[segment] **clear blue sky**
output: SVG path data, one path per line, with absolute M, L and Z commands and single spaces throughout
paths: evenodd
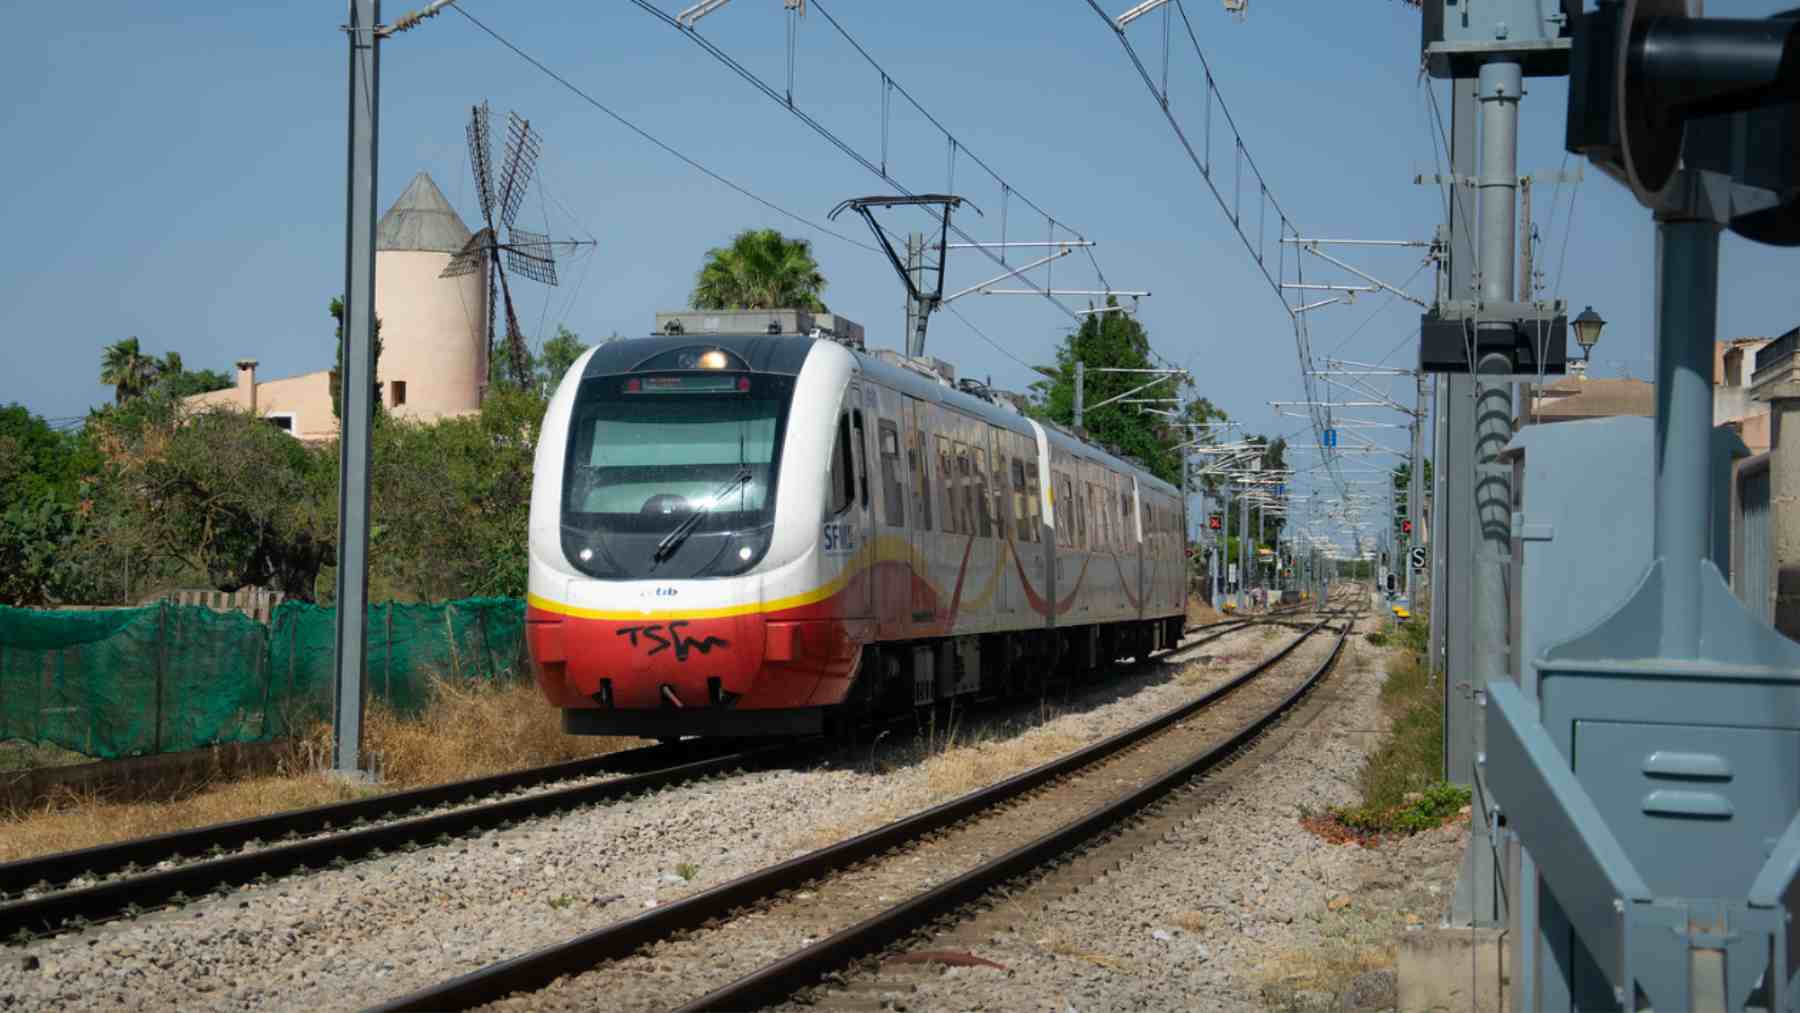
M 0 395 L 50 417 L 77 416 L 110 394 L 96 379 L 103 345 L 136 334 L 153 354 L 178 349 L 190 366 L 221 368 L 252 355 L 270 378 L 324 367 L 333 357 L 327 303 L 343 279 L 345 53 L 342 3 L 238 3 L 227 8 L 103 2 L 72 11 L 56 4 L 15 6 L 0 51 L 6 244 L 0 254 L 0 320 L 9 350 Z M 1027 196 L 1090 237 L 1113 286 L 1153 290 L 1142 315 L 1161 354 L 1196 371 L 1202 393 L 1260 431 L 1291 430 L 1265 403 L 1299 393 L 1295 347 L 1285 315 L 1181 151 L 1117 42 L 1084 2 L 879 4 L 834 0 L 831 11 L 958 139 Z M 682 305 L 703 252 L 749 224 L 810 233 L 645 144 L 448 11 L 383 47 L 380 170 L 382 207 L 425 168 L 470 220 L 475 217 L 462 136 L 469 105 L 482 99 L 529 116 L 545 138 L 544 159 L 522 223 L 598 238 L 593 255 L 565 266 L 560 290 L 517 285 L 520 315 L 536 339 L 565 324 L 585 336 L 645 333 L 656 309 Z M 1188 7 L 1226 99 L 1274 193 L 1308 234 L 1424 239 L 1440 217 L 1437 194 L 1411 177 L 1435 169 L 1425 92 L 1417 77 L 1418 13 L 1392 0 L 1253 2 L 1243 24 L 1205 0 Z M 818 219 L 843 197 L 883 191 L 878 181 L 671 29 L 629 3 L 466 1 L 467 9 L 597 97 L 683 151 L 781 205 Z M 1590 169 L 1581 187 L 1537 191 L 1545 266 L 1575 310 L 1591 302 L 1611 323 L 1595 355 L 1598 374 L 1650 375 L 1653 233 L 1649 219 L 1619 186 Z M 800 25 L 796 101 L 865 149 L 879 147 L 879 81 L 814 12 Z M 1726 237 L 1719 335 L 1777 334 L 1800 322 L 1792 258 Z M 900 287 L 882 257 L 815 234 L 832 307 L 868 325 L 873 345 L 900 342 Z M 1315 351 L 1364 360 L 1410 361 L 1417 309 L 1367 299 L 1313 315 Z M 962 310 L 1018 360 L 1045 362 L 1069 318 L 1035 298 L 988 296 L 962 300 Z M 774 0 L 738 0 L 703 23 L 709 36 L 769 79 L 785 77 L 784 17 Z M 1533 79 L 1523 109 L 1521 170 L 1555 170 L 1563 161 L 1564 82 Z M 1023 389 L 1031 375 L 947 314 L 934 320 L 929 350 L 1001 385 Z M 897 113 L 890 137 L 896 176 L 917 191 L 945 186 L 944 144 Z M 956 186 L 988 213 L 963 219 L 976 234 L 998 238 L 1000 194 L 964 162 Z M 1192 125 L 1201 121 L 1193 58 L 1176 48 L 1174 101 Z M 1398 282 L 1418 264 L 1412 251 L 1357 256 L 1376 275 Z M 952 261 L 951 287 L 994 273 L 976 254 Z M 1132 32 L 1147 58 L 1160 57 L 1160 18 L 1144 18 Z M 1085 258 L 1065 259 L 1054 277 L 1059 286 L 1095 283 Z M 416 5 L 388 2 L 386 20 Z M 1412 288 L 1429 296 L 1429 271 Z

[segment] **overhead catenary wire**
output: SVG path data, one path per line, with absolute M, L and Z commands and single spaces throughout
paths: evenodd
M 828 127 L 695 28 L 664 11 L 649 0 L 631 0 L 637 7 L 674 29 L 815 132 L 851 160 L 909 197 L 919 194 L 891 175 L 886 160 L 886 122 L 883 123 L 884 149 L 879 162 L 858 150 L 854 145 Z M 899 94 L 945 137 L 948 148 L 948 168 L 953 177 L 955 157 L 967 155 L 1010 195 L 1038 212 L 1049 224 L 1052 243 L 1059 227 L 1083 241 L 1086 236 L 1050 215 L 996 173 L 987 163 L 963 146 L 947 128 L 909 94 L 828 11 L 815 2 L 813 6 L 882 79 L 884 96 L 890 92 Z M 1000 255 L 952 220 L 947 228 L 1002 268 L 1008 266 Z M 1073 320 L 1079 321 L 1079 315 L 1050 291 L 1050 284 L 1040 287 L 1021 277 L 1020 280 Z
M 1173 110 L 1166 87 L 1162 89 L 1121 25 L 1093 0 L 1087 2 L 1117 38 L 1192 163 L 1289 316 L 1294 333 L 1302 386 L 1309 402 L 1317 402 L 1309 324 L 1288 300 L 1284 286 L 1287 262 L 1284 239 L 1301 234 L 1270 189 L 1218 89 L 1209 64 L 1181 0 L 1172 0 L 1194 53 L 1201 65 L 1205 90 L 1204 155 L 1195 145 Z M 1227 201 L 1215 176 L 1211 144 L 1213 104 L 1217 103 L 1232 140 L 1233 198 Z M 1241 197 L 1246 165 L 1257 200 L 1257 239 L 1253 242 L 1246 229 Z M 1271 274 L 1264 247 L 1267 212 L 1272 206 L 1277 218 L 1277 273 Z M 1315 433 L 1323 443 L 1323 431 L 1331 424 L 1328 411 L 1309 407 Z M 1304 267 L 1296 254 L 1294 268 L 1297 283 L 1304 284 Z M 1170 31 L 1170 19 L 1164 15 L 1165 45 Z
M 983 331 L 964 316 L 955 305 L 947 305 L 942 308 L 948 311 L 975 335 L 1011 360 L 1030 372 L 1036 373 L 1037 368 L 1027 363 Z
M 851 237 L 769 200 L 715 171 L 670 145 L 606 105 L 562 75 L 525 51 L 457 3 L 450 6 L 483 32 L 590 105 L 640 137 L 699 172 L 763 206 L 820 233 L 870 252 L 880 252 L 875 246 Z

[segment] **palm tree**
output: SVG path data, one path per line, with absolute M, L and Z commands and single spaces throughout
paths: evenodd
M 825 306 L 818 297 L 827 284 L 806 240 L 788 239 L 773 229 L 747 229 L 736 235 L 729 247 L 709 249 L 689 301 L 694 309 L 766 309 L 789 308 L 824 312 Z
M 133 336 L 106 347 L 100 379 L 102 383 L 113 385 L 115 392 L 115 402 L 120 404 L 142 393 L 156 377 L 159 365 L 158 361 L 141 353 L 138 337 Z

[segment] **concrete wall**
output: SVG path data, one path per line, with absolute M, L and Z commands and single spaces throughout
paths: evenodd
M 452 256 L 444 252 L 379 251 L 376 270 L 376 309 L 382 323 L 382 353 L 377 372 L 384 404 L 398 418 L 429 420 L 478 410 L 487 373 L 486 346 L 485 272 L 479 271 L 449 280 L 438 277 Z M 405 384 L 405 404 L 396 405 L 396 382 Z

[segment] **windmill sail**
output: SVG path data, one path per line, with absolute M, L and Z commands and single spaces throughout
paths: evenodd
M 511 300 L 507 269 L 547 287 L 558 285 L 555 257 L 556 246 L 580 246 L 586 243 L 551 240 L 548 235 L 518 228 L 513 224 L 524 202 L 541 148 L 541 139 L 526 120 L 509 112 L 503 162 L 497 175 L 492 165 L 489 105 L 485 102 L 473 107 L 466 131 L 470 165 L 484 225 L 451 258 L 439 277 L 460 277 L 481 270 L 487 271 L 488 295 L 487 348 L 490 363 L 494 352 L 496 333 L 496 309 L 504 308 L 507 365 L 513 381 L 522 386 L 530 382 L 528 349 Z M 506 226 L 507 242 L 499 241 L 499 225 Z

